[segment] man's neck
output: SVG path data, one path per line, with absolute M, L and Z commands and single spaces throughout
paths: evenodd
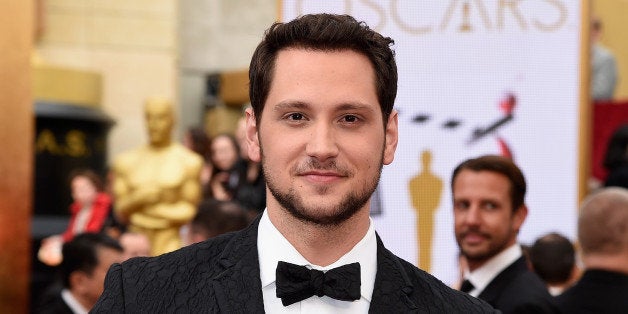
M 513 239 L 507 243 L 502 251 L 492 256 L 481 258 L 476 259 L 470 258 L 467 257 L 467 264 L 470 272 L 472 272 L 488 263 L 489 261 L 494 260 L 494 258 L 513 246 L 517 243 L 515 239 Z
M 628 275 L 628 252 L 621 254 L 606 254 L 608 255 L 591 254 L 583 256 L 583 262 L 587 270 L 592 269 L 599 269 L 617 272 L 622 273 Z
M 302 256 L 307 259 L 310 263 L 321 266 L 327 266 L 333 263 L 352 249 L 365 235 L 368 230 L 370 223 L 368 208 L 366 205 L 366 210 L 362 209 L 352 217 L 339 225 L 329 226 L 323 226 L 305 222 L 294 217 L 283 209 L 279 208 L 274 209 L 268 208 L 269 217 L 272 223 Z

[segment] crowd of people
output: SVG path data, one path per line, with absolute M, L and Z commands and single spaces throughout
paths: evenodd
M 627 311 L 628 273 L 626 267 L 628 260 L 628 190 L 621 187 L 606 187 L 594 192 L 583 201 L 579 213 L 577 242 L 581 250 L 576 250 L 574 242 L 555 231 L 539 237 L 532 245 L 526 245 L 517 241 L 517 235 L 529 212 L 523 199 L 527 188 L 523 173 L 510 159 L 496 156 L 484 156 L 462 162 L 454 171 L 452 178 L 452 190 L 456 239 L 465 262 L 463 268 L 460 290 L 484 300 L 504 313 L 623 313 Z
M 207 312 L 215 313 L 308 312 L 337 313 L 429 312 L 445 313 L 628 313 L 628 189 L 607 186 L 585 198 L 579 211 L 577 244 L 557 233 L 545 235 L 527 247 L 517 237 L 529 213 L 525 200 L 527 185 L 523 171 L 508 157 L 488 155 L 466 160 L 453 169 L 451 180 L 452 208 L 455 237 L 462 262 L 460 284 L 455 290 L 389 251 L 381 241 L 369 216 L 371 198 L 377 187 L 382 166 L 392 163 L 398 140 L 398 113 L 392 108 L 396 96 L 397 72 L 390 40 L 347 15 L 317 14 L 305 15 L 287 23 L 274 23 L 255 51 L 249 72 L 251 104 L 234 134 L 221 134 L 210 139 L 201 131 L 190 128 L 183 145 L 170 140 L 174 119 L 170 103 L 152 100 L 144 106 L 150 141 L 146 146 L 122 154 L 114 161 L 112 186 L 107 216 L 96 210 L 101 189 L 91 181 L 90 198 L 80 198 L 77 191 L 67 232 L 53 239 L 62 246 L 57 261 L 63 279 L 43 300 L 38 313 Z
M 93 307 L 103 290 L 105 274 L 111 265 L 136 257 L 158 255 L 229 232 L 245 228 L 265 207 L 265 185 L 259 164 L 246 159 L 240 151 L 245 144 L 238 141 L 234 135 L 222 134 L 210 139 L 202 129 L 190 129 L 181 144 L 170 142 L 173 122 L 172 106 L 166 101 L 151 99 L 145 105 L 149 144 L 116 157 L 108 182 L 91 169 L 77 169 L 70 174 L 69 182 L 73 201 L 69 209 L 70 218 L 67 228 L 62 234 L 50 236 L 42 240 L 38 253 L 38 260 L 55 268 L 57 277 L 35 302 L 34 313 L 86 313 Z M 157 169 L 142 168 L 146 164 Z M 196 198 L 195 185 L 200 187 Z M 182 165 L 188 168 L 181 171 Z

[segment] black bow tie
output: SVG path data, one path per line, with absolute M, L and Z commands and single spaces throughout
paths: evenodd
M 338 300 L 349 301 L 360 300 L 360 263 L 355 263 L 349 264 L 332 269 L 325 272 L 285 262 L 279 261 L 276 271 L 276 296 L 282 299 L 282 304 L 285 306 L 304 300 L 314 295 L 321 297 L 325 295 Z
M 469 280 L 465 279 L 462 283 L 460 289 L 460 291 L 467 293 L 474 289 L 475 288 L 474 286 Z

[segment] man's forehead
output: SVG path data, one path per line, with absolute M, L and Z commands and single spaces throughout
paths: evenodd
M 502 173 L 496 171 L 483 169 L 479 170 L 465 168 L 459 171 L 456 180 L 464 175 L 468 176 L 472 176 L 477 178 L 481 177 L 484 179 L 490 178 L 491 181 L 499 181 L 504 180 L 509 181 L 508 177 Z
M 478 171 L 470 169 L 463 169 L 458 174 L 454 180 L 452 191 L 455 194 L 457 190 L 464 188 L 467 190 L 479 191 L 481 189 L 486 192 L 501 193 L 509 193 L 511 186 L 511 184 L 507 176 L 498 172 L 493 171 L 481 170 Z

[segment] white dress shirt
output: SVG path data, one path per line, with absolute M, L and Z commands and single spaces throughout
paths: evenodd
M 76 314 L 88 314 L 88 309 L 87 309 L 80 304 L 68 289 L 63 289 L 61 292 L 61 296 L 62 298 L 71 310 Z
M 471 272 L 466 268 L 464 272 L 464 278 L 470 281 L 475 288 L 468 292 L 471 296 L 478 297 L 481 293 L 495 277 L 510 265 L 522 256 L 522 251 L 519 244 L 514 244 L 489 260 L 489 261 L 479 268 Z
M 366 235 L 350 251 L 335 262 L 328 266 L 324 267 L 312 264 L 305 259 L 276 228 L 269 219 L 267 211 L 265 210 L 259 223 L 258 236 L 258 252 L 260 267 L 260 275 L 265 311 L 269 313 L 313 313 L 317 314 L 328 313 L 368 313 L 373 290 L 377 268 L 377 244 L 373 222 L 371 221 Z M 361 280 L 361 299 L 354 301 L 344 301 L 336 300 L 326 296 L 320 297 L 316 295 L 302 301 L 286 306 L 282 304 L 281 299 L 276 296 L 276 269 L 278 261 L 282 261 L 324 271 L 344 265 L 356 262 L 360 262 Z

